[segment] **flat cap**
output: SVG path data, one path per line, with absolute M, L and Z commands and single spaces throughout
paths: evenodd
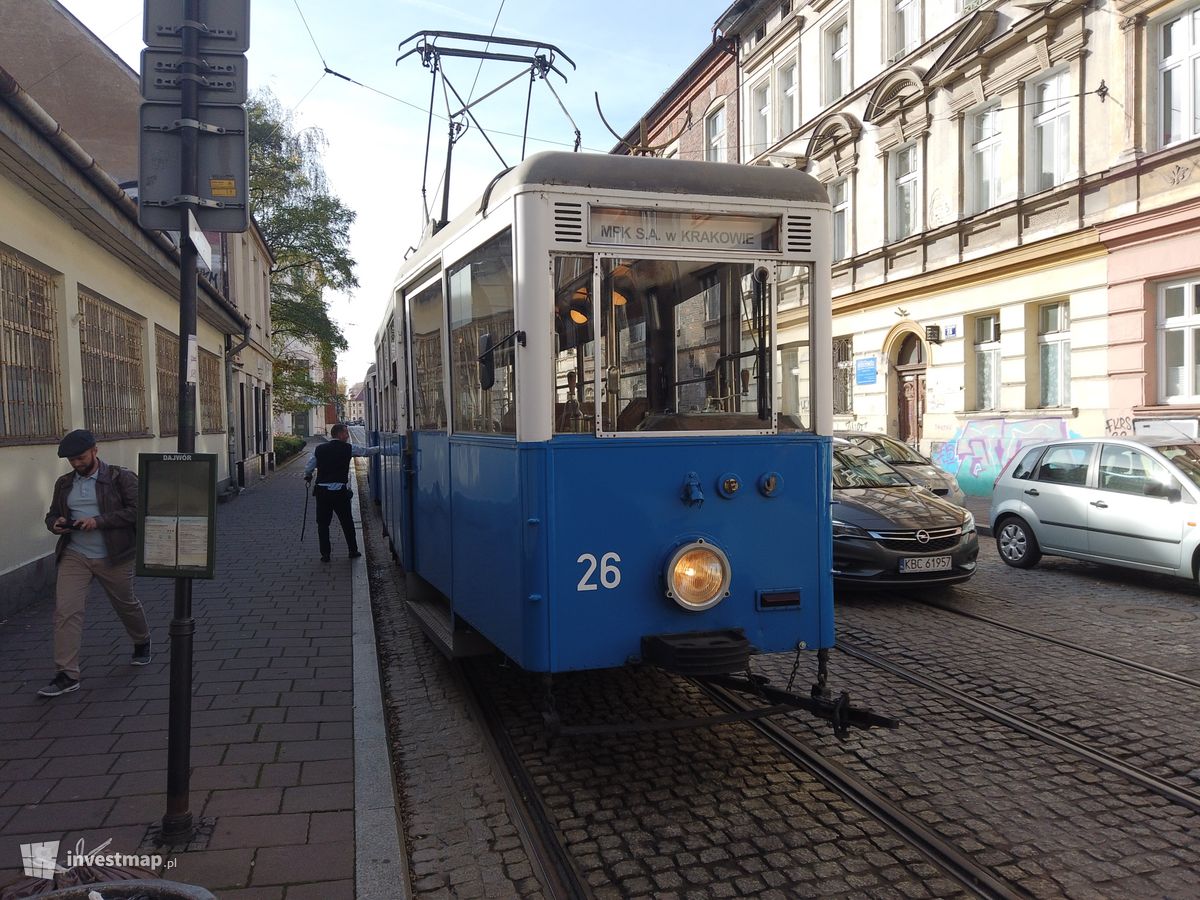
M 70 432 L 61 440 L 58 449 L 58 457 L 63 458 L 68 458 L 76 456 L 95 446 L 96 442 L 94 435 L 86 429 L 78 429 Z

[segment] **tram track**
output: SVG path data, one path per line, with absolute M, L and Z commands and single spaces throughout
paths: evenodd
M 494 769 L 508 800 L 514 824 L 528 853 L 530 863 L 547 896 L 556 900 L 592 900 L 595 895 L 564 842 L 553 817 L 546 809 L 530 774 L 493 704 L 486 701 L 486 692 L 480 684 L 477 664 L 468 660 L 456 662 L 453 668 L 463 688 L 463 694 L 470 713 L 485 726 L 480 731 L 486 750 L 495 762 Z
M 940 680 L 930 677 L 876 653 L 864 649 L 844 640 L 838 640 L 836 646 L 839 651 L 891 674 L 925 690 L 933 692 L 992 720 L 1035 739 L 1069 752 L 1097 766 L 1120 776 L 1150 792 L 1194 812 L 1200 812 L 1200 793 L 1180 786 L 1143 768 L 1096 749 L 971 695 Z
M 1012 900 L 1031 897 L 1030 893 L 1012 884 L 978 863 L 967 853 L 877 791 L 860 778 L 787 730 L 783 725 L 769 718 L 751 718 L 744 721 L 792 762 L 818 779 L 887 827 L 953 878 L 968 892 L 979 897 Z M 737 713 L 753 710 L 756 705 L 737 692 L 688 678 L 690 683 L 721 708 Z
M 1085 654 L 1147 674 L 1157 678 L 1193 688 L 1200 689 L 1200 681 L 1186 676 L 1101 650 L 1013 624 L 988 616 L 960 609 L 948 604 L 925 598 L 915 598 L 913 602 L 971 620 L 981 622 L 1006 631 Z

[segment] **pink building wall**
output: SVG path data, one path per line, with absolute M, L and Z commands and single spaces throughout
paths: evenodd
M 1157 286 L 1160 282 L 1192 276 L 1200 271 L 1200 201 L 1194 201 L 1130 217 L 1099 227 L 1100 241 L 1108 248 L 1108 288 L 1110 408 L 1107 416 L 1110 434 L 1127 430 L 1131 418 L 1159 415 L 1200 416 L 1200 405 L 1163 405 L 1158 402 L 1157 305 Z

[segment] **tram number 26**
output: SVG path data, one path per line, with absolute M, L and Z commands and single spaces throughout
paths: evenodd
M 621 573 L 617 564 L 621 562 L 619 555 L 614 552 L 603 553 L 598 561 L 596 556 L 590 553 L 581 554 L 576 562 L 584 566 L 584 571 L 577 585 L 577 591 L 593 591 L 601 587 L 608 589 L 613 589 L 619 586 L 621 579 Z M 598 583 L 594 580 L 598 577 Z

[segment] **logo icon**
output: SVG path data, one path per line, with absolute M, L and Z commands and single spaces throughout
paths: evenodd
M 24 872 L 25 876 L 52 880 L 58 871 L 63 871 L 58 864 L 57 859 L 60 841 L 49 841 L 40 843 L 20 844 Z
M 928 532 L 924 530 L 917 530 L 915 537 L 919 544 L 927 544 L 930 540 L 930 536 Z

